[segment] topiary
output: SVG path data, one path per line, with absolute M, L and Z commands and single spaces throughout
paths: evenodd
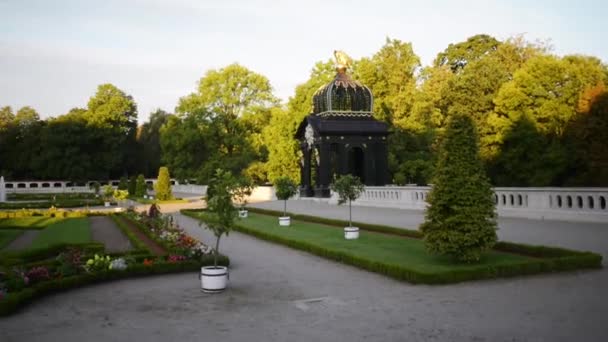
M 128 188 L 128 192 L 129 196 L 135 196 L 136 192 L 136 176 L 134 175 L 129 178 Z
M 143 174 L 139 174 L 136 181 L 136 185 L 135 196 L 139 198 L 143 197 L 147 193 L 147 189 L 145 181 Z
M 156 194 L 156 198 L 159 200 L 170 200 L 172 197 L 171 189 L 170 176 L 169 171 L 167 167 L 160 167 L 158 176 L 157 181 L 154 187 Z
M 477 134 L 472 119 L 463 115 L 456 115 L 449 121 L 439 153 L 439 157 L 433 180 L 434 185 L 429 194 L 428 199 L 429 206 L 426 212 L 425 221 L 420 228 L 424 235 L 424 240 L 427 250 L 434 254 L 447 255 L 460 261 L 469 262 L 479 260 L 483 252 L 493 247 L 497 240 L 496 229 L 497 229 L 495 207 L 492 190 L 481 161 L 478 154 Z
M 280 177 L 275 180 L 274 185 L 277 199 L 284 201 L 284 207 L 283 216 L 286 216 L 286 210 L 287 200 L 297 194 L 297 185 L 288 177 Z

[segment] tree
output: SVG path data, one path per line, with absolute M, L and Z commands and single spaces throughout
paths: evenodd
M 118 190 L 128 190 L 129 186 L 128 178 L 126 176 L 122 176 L 120 179 L 118 186 Z
M 294 96 L 289 99 L 286 109 L 276 107 L 272 109 L 270 122 L 263 131 L 263 138 L 268 151 L 268 160 L 265 166 L 270 183 L 282 176 L 286 176 L 294 181 L 298 181 L 300 177 L 300 163 L 301 153 L 297 141 L 294 137 L 297 128 L 302 120 L 313 111 L 313 97 L 317 90 L 322 86 L 328 83 L 334 78 L 336 73 L 332 61 L 318 62 L 312 69 L 308 80 L 296 87 Z
M 216 246 L 214 250 L 214 267 L 217 267 L 217 260 L 219 253 L 219 246 L 222 235 L 228 235 L 234 226 L 234 223 L 237 216 L 237 211 L 233 204 L 233 191 L 236 185 L 236 180 L 230 172 L 218 169 L 209 186 L 214 194 L 212 198 L 208 200 L 208 210 L 216 216 L 205 225 L 213 232 L 216 237 Z
M 371 58 L 363 58 L 355 66 L 355 78 L 370 88 L 374 96 L 374 114 L 377 119 L 399 126 L 405 125 L 408 120 L 408 115 L 411 111 L 416 85 L 415 71 L 420 67 L 420 59 L 414 52 L 411 44 L 395 39 L 387 38 L 384 46 Z
M 497 49 L 500 44 L 498 40 L 493 37 L 486 34 L 480 34 L 468 38 L 466 41 L 454 44 L 449 44 L 448 48 L 442 52 L 438 54 L 434 62 L 434 66 L 441 66 L 446 65 L 455 73 L 457 73 L 464 69 L 470 62 L 480 59 L 485 55 Z
M 98 86 L 96 94 L 89 99 L 87 110 L 84 115 L 89 127 L 93 128 L 90 133 L 95 135 L 92 139 L 99 141 L 95 155 L 101 170 L 106 173 L 104 178 L 109 178 L 133 171 L 137 168 L 137 146 L 135 138 L 137 125 L 137 107 L 132 97 L 111 84 L 103 84 Z
M 168 120 L 171 115 L 163 110 L 162 109 L 158 109 L 150 114 L 149 120 L 138 128 L 136 139 L 141 149 L 141 161 L 143 173 L 148 176 L 154 176 L 154 172 L 156 172 L 161 165 L 161 154 L 160 132 L 161 128 Z
M 156 198 L 161 201 L 168 200 L 172 199 L 171 187 L 170 176 L 169 171 L 167 167 L 160 167 L 159 169 L 157 181 L 154 187 L 156 194 Z
M 210 70 L 200 79 L 198 92 L 182 97 L 176 110 L 185 122 L 193 115 L 197 124 L 197 129 L 205 138 L 208 154 L 204 164 L 197 170 L 199 181 L 206 182 L 213 176 L 217 168 L 222 168 L 236 174 L 247 168 L 252 162 L 263 161 L 265 151 L 260 144 L 256 145 L 260 140 L 258 135 L 269 120 L 269 110 L 279 102 L 272 94 L 272 89 L 267 78 L 237 64 L 233 64 L 218 70 Z
M 139 198 L 142 198 L 147 192 L 147 188 L 144 176 L 143 174 L 139 174 L 136 181 L 136 187 L 135 196 Z
M 297 193 L 297 185 L 290 178 L 286 177 L 280 177 L 275 180 L 274 185 L 277 199 L 284 201 L 284 207 L 283 216 L 286 217 L 286 210 L 287 200 L 292 197 Z
M 349 174 L 338 177 L 335 182 L 331 184 L 331 190 L 338 193 L 339 197 L 338 205 L 348 202 L 349 208 L 349 227 L 352 227 L 352 206 L 351 202 L 357 199 L 364 190 L 364 186 L 358 177 Z
M 474 123 L 469 117 L 462 115 L 456 115 L 450 119 L 439 153 L 439 158 L 433 181 L 434 185 L 429 194 L 428 200 L 429 204 L 425 217 L 425 221 L 420 228 L 424 235 L 425 246 L 431 253 L 450 256 L 460 261 L 470 262 L 479 260 L 483 252 L 491 248 L 497 240 L 496 229 L 497 229 L 495 207 L 492 190 L 479 157 L 476 133 Z
M 128 192 L 129 196 L 135 196 L 137 184 L 136 185 L 137 179 L 135 175 L 132 175 L 129 179 L 128 188 Z

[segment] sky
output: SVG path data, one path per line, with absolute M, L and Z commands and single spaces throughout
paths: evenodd
M 196 91 L 198 81 L 208 70 L 221 68 L 236 62 L 268 78 L 277 96 L 285 101 L 294 94 L 295 87 L 307 80 L 315 63 L 332 57 L 335 49 L 346 51 L 352 58 L 370 57 L 384 45 L 387 37 L 411 43 L 423 66 L 431 64 L 435 56 L 450 44 L 464 41 L 470 36 L 485 33 L 502 40 L 522 33 L 530 41 L 549 40 L 556 55 L 575 54 L 593 55 L 608 63 L 608 24 L 604 17 L 608 10 L 608 1 L 516 0 L 509 1 L 385 0 L 296 0 L 223 0 L 95 0 L 0 0 L 0 107 L 9 105 L 16 109 L 28 105 L 36 109 L 43 118 L 65 114 L 73 107 L 85 107 L 99 84 L 111 83 L 134 97 L 138 105 L 140 123 L 147 120 L 149 113 L 159 108 L 172 112 L 180 98 Z

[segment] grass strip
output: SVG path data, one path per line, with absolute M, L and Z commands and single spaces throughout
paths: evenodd
M 43 247 L 47 247 L 55 244 L 68 243 L 76 244 L 90 242 L 91 238 L 90 224 L 88 218 L 70 218 L 53 223 L 39 233 L 32 243 L 30 248 L 34 249 Z
M 279 226 L 276 217 L 252 214 L 250 218 L 238 222 L 236 230 L 266 240 L 309 252 L 333 260 L 414 283 L 443 284 L 472 280 L 514 276 L 586 268 L 601 268 L 601 256 L 593 253 L 574 251 L 556 248 L 507 243 L 501 243 L 498 249 L 485 254 L 481 262 L 474 264 L 453 263 L 451 259 L 427 254 L 421 240 L 395 237 L 365 231 L 358 240 L 344 240 L 342 231 L 329 226 L 295 220 L 289 228 Z M 205 221 L 210 219 L 209 213 L 203 211 L 183 210 L 183 214 Z M 526 251 L 517 255 L 516 251 Z
M 24 232 L 23 230 L 19 229 L 4 229 L 0 230 L 0 250 L 1 250 L 7 246 Z

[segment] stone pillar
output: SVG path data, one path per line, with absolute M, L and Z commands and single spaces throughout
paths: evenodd
M 4 177 L 2 176 L 0 176 L 0 202 L 6 202 L 6 193 Z

